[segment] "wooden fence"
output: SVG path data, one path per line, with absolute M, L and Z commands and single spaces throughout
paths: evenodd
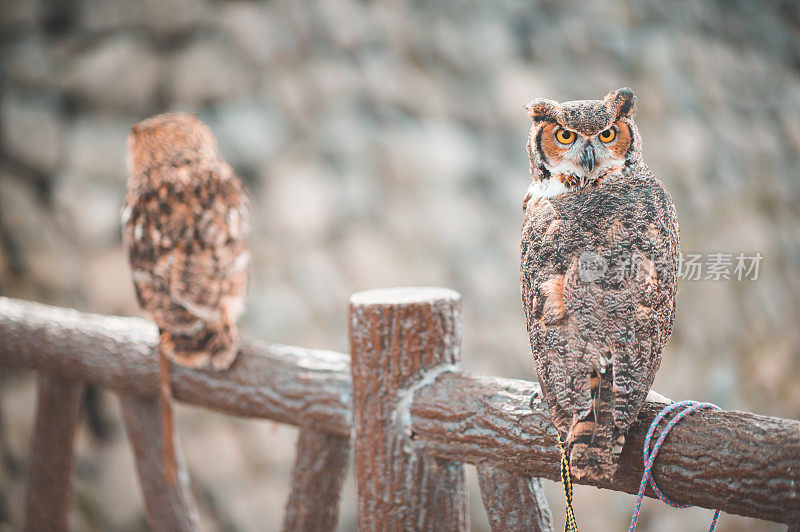
M 559 479 L 557 436 L 542 400 L 530 401 L 539 386 L 532 382 L 473 374 L 459 370 L 461 326 L 459 295 L 446 289 L 394 289 L 358 293 L 351 298 L 349 312 L 351 355 L 243 340 L 239 358 L 228 372 L 203 371 L 172 366 L 172 390 L 177 400 L 233 415 L 273 420 L 300 427 L 290 495 L 284 518 L 284 530 L 332 530 L 337 523 L 338 499 L 353 441 L 358 492 L 359 530 L 467 530 L 468 512 L 463 463 L 477 465 L 483 501 L 494 530 L 551 530 L 550 514 L 537 477 Z M 172 486 L 163 479 L 155 326 L 140 319 L 102 316 L 0 297 L 0 366 L 39 371 L 39 396 L 29 475 L 26 528 L 30 530 L 66 530 L 70 498 L 73 437 L 78 420 L 83 383 L 92 383 L 116 391 L 135 458 L 148 517 L 154 530 L 195 530 L 198 526 L 198 516 L 183 458 L 179 455 L 179 475 Z M 678 424 L 662 447 L 653 473 L 665 494 L 675 500 L 731 513 L 789 524 L 792 531 L 800 528 L 800 422 L 740 412 L 704 410 Z M 663 405 L 647 403 L 630 431 L 615 479 L 598 487 L 635 494 L 642 474 L 641 449 L 648 426 Z

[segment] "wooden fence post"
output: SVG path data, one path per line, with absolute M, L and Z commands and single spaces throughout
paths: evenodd
M 25 531 L 60 531 L 69 530 L 68 521 L 69 509 L 71 505 L 72 484 L 71 480 L 73 459 L 74 435 L 78 424 L 83 388 L 81 383 L 64 380 L 42 373 L 38 377 L 38 397 L 35 427 L 31 445 L 31 459 L 27 485 Z
M 468 511 L 463 465 L 418 452 L 414 448 L 414 434 L 407 431 L 415 388 L 434 381 L 439 374 L 452 368 L 460 359 L 461 321 L 460 295 L 454 291 L 440 288 L 405 288 L 361 292 L 351 296 L 349 310 L 349 328 L 352 364 L 356 475 L 358 490 L 358 529 L 365 531 L 394 530 L 398 531 L 439 530 L 465 531 L 468 527 Z
M 339 499 L 349 460 L 350 438 L 327 434 L 303 428 L 299 432 L 296 448 L 296 453 L 292 476 L 292 490 L 286 508 L 282 530 L 289 532 L 311 532 L 337 530 Z
M 134 453 L 140 485 L 151 530 L 158 532 L 179 532 L 199 530 L 199 516 L 191 490 L 189 477 L 177 434 L 175 436 L 175 452 L 177 471 L 172 485 L 167 481 L 163 460 L 164 459 L 160 400 L 156 397 L 144 398 L 120 394 L 119 399 L 129 441 Z
M 498 532 L 513 530 L 522 530 L 532 532 L 552 532 L 552 516 L 544 494 L 541 482 L 538 478 L 527 477 L 511 472 L 489 466 L 478 466 L 477 470 L 482 498 L 492 530 Z

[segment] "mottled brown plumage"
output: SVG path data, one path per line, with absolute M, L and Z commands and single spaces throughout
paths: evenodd
M 190 367 L 225 370 L 234 362 L 238 348 L 236 320 L 241 311 L 247 283 L 249 256 L 245 241 L 248 230 L 247 198 L 240 181 L 218 153 L 215 139 L 208 128 L 193 115 L 173 113 L 155 116 L 134 125 L 128 138 L 129 179 L 122 219 L 124 241 L 127 248 L 137 298 L 141 307 L 148 312 L 159 328 L 165 421 L 170 422 L 168 376 L 168 360 Z M 165 452 L 173 459 L 170 440 L 165 442 Z M 172 429 L 165 424 L 165 437 L 171 437 Z
M 631 89 L 619 89 L 600 100 L 559 103 L 549 100 L 535 100 L 527 106 L 533 120 L 528 144 L 533 182 L 524 201 L 525 212 L 521 242 L 521 277 L 523 305 L 538 377 L 555 425 L 568 447 L 573 475 L 595 481 L 612 479 L 626 430 L 636 418 L 653 381 L 674 322 L 679 246 L 677 215 L 669 193 L 643 162 L 640 136 L 633 120 L 635 98 Z

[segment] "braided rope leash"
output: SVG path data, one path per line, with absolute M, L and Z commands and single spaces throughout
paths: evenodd
M 559 433 L 558 442 L 561 452 L 560 466 L 561 480 L 564 491 L 566 506 L 566 511 L 565 532 L 578 532 L 576 521 L 572 504 L 573 494 L 573 490 L 571 480 L 571 472 L 569 463 L 564 444 Z
M 633 514 L 628 532 L 634 532 L 639 515 L 646 487 L 649 484 L 660 500 L 675 508 L 688 508 L 692 505 L 674 502 L 664 495 L 658 487 L 652 475 L 652 468 L 661 446 L 667 435 L 677 423 L 687 416 L 698 410 L 709 408 L 720 410 L 715 404 L 691 401 L 681 401 L 667 406 L 656 416 L 651 425 L 644 441 L 643 450 L 644 472 L 638 492 Z M 679 408 L 684 408 L 680 412 L 671 417 L 664 429 L 656 441 L 651 452 L 650 445 L 654 433 L 659 424 L 666 416 Z M 720 511 L 716 510 L 708 532 L 713 532 L 719 519 Z

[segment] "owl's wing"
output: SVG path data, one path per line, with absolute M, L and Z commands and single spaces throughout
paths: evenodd
M 246 197 L 238 179 L 222 178 L 221 172 L 232 172 L 228 166 L 200 170 L 207 173 L 204 179 L 197 179 L 188 187 L 165 181 L 156 188 L 137 195 L 130 195 L 123 214 L 124 238 L 128 251 L 137 297 L 141 306 L 150 313 L 159 327 L 177 334 L 189 335 L 197 332 L 206 324 L 235 319 L 246 290 L 248 257 L 245 241 L 248 225 Z
M 527 207 L 521 242 L 521 278 L 523 307 L 526 317 L 537 374 L 544 395 L 550 408 L 553 422 L 564 436 L 570 431 L 572 420 L 585 417 L 591 409 L 590 376 L 592 366 L 585 352 L 589 347 L 579 331 L 574 317 L 568 315 L 564 297 L 565 286 L 569 281 L 566 275 L 571 253 L 561 243 L 565 238 L 567 222 L 561 218 L 548 200 L 535 199 Z
M 634 422 L 652 385 L 661 361 L 662 352 L 671 335 L 674 323 L 679 261 L 679 233 L 677 215 L 669 192 L 658 182 L 653 188 L 646 202 L 637 202 L 631 213 L 633 221 L 611 244 L 612 250 L 636 250 L 630 276 L 616 288 L 613 284 L 609 289 L 617 300 L 629 299 L 631 303 L 624 314 L 616 318 L 629 320 L 623 335 L 612 344 L 613 392 L 614 396 L 613 417 L 616 426 L 624 429 Z

